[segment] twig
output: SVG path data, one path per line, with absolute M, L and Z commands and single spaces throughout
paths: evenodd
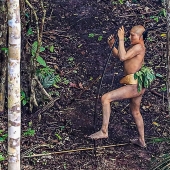
M 140 14 L 129 15 L 125 15 L 119 16 L 121 15 L 115 17 L 136 17 L 136 16 L 148 14 L 153 13 L 160 12 L 160 8 L 159 10 L 147 12 Z
M 38 110 L 34 113 L 35 115 L 38 114 L 45 112 L 46 110 L 53 106 L 56 101 L 60 99 L 58 98 L 54 98 L 56 99 L 53 99 L 46 105 L 41 109 Z M 59 104 L 57 104 L 59 109 L 60 109 L 60 108 Z
M 59 154 L 68 153 L 81 151 L 94 150 L 94 146 L 93 148 L 89 147 L 90 148 L 83 148 L 72 150 L 68 150 L 55 152 L 42 154 L 36 154 L 28 156 L 23 156 L 21 157 L 28 158 L 35 157 L 44 156 L 56 154 Z M 125 144 L 120 144 L 110 145 L 106 146 L 96 147 L 96 149 L 100 149 L 114 147 L 120 146 L 124 146 L 129 144 L 131 143 L 123 143 Z
M 154 90 L 150 90 L 151 92 L 152 93 L 167 100 L 168 100 L 167 97 L 166 97 L 163 95 L 162 95 Z
M 36 75 L 34 78 L 37 82 L 39 87 L 44 95 L 47 96 L 48 99 L 52 100 L 52 98 L 47 92 L 42 85 L 38 79 Z

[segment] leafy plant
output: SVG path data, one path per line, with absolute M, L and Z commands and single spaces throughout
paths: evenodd
M 54 46 L 52 44 L 49 49 L 51 53 L 52 52 L 53 54 L 54 50 Z
M 103 36 L 99 36 L 98 39 L 98 41 L 101 41 L 103 38 Z
M 62 137 L 57 133 L 55 133 L 55 136 L 60 140 L 62 140 Z
M 28 98 L 23 90 L 21 90 L 21 102 L 24 107 L 29 101 L 29 98 Z
M 35 57 L 37 50 L 38 46 L 38 42 L 36 41 L 32 44 L 31 53 L 33 57 Z M 46 63 L 44 59 L 40 56 L 39 55 L 36 59 L 39 64 L 45 67 L 46 67 Z M 40 48 L 40 52 L 46 51 L 45 50 L 45 48 L 41 46 Z
M 134 79 L 137 79 L 138 83 L 138 91 L 139 93 L 142 89 L 142 87 L 147 88 L 151 85 L 152 81 L 155 79 L 155 75 L 152 69 L 148 67 L 144 66 L 143 66 L 140 71 L 136 72 L 134 75 Z
M 9 52 L 8 48 L 4 47 L 3 48 L 2 46 L 1 51 L 5 52 L 5 54 L 8 54 L 8 50 Z
M 158 73 L 157 72 L 155 76 L 160 78 L 164 77 L 160 74 Z
M 153 38 L 149 37 L 146 39 L 151 42 L 153 40 L 151 39 Z
M 124 0 L 119 0 L 119 3 L 122 4 L 124 3 Z
M 164 85 L 162 88 L 161 86 L 161 91 L 164 91 L 164 93 L 167 89 L 166 85 L 165 87 Z
M 35 130 L 34 130 L 30 128 L 29 128 L 22 134 L 25 136 L 34 136 L 35 134 Z
M 165 18 L 167 14 L 165 9 L 163 9 L 159 12 L 159 16 L 164 16 Z
M 5 159 L 5 158 L 1 152 L 0 154 L 0 161 L 4 161 Z
M 27 34 L 28 36 L 33 34 L 32 28 L 30 27 L 27 32 Z
M 52 74 L 48 74 L 47 76 L 42 79 L 40 79 L 41 82 L 44 88 L 48 88 L 52 86 L 55 82 L 55 76 L 52 72 Z
M 4 130 L 0 130 L 0 142 L 2 142 L 6 140 L 8 136 L 7 134 L 3 134 Z
M 91 33 L 87 36 L 90 38 L 96 37 L 95 36 L 95 34 L 93 33 Z
M 159 21 L 159 17 L 157 16 L 151 16 L 150 18 L 155 20 L 157 23 Z
M 69 79 L 68 81 L 65 77 L 63 80 L 63 84 L 68 85 L 69 83 Z
M 74 61 L 74 57 L 70 57 L 69 56 L 68 61 L 73 62 Z

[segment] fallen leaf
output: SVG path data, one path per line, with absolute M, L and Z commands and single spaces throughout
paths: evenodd
M 76 84 L 71 82 L 70 81 L 69 87 L 71 87 L 78 88 Z
M 80 81 L 79 86 L 81 89 L 84 89 L 82 83 Z
M 156 122 L 151 123 L 156 126 L 158 126 L 160 125 Z
M 166 34 L 164 33 L 161 34 L 162 37 L 166 37 Z

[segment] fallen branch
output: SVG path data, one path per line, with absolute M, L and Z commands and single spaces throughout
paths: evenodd
M 34 78 L 36 81 L 42 93 L 50 100 L 54 99 L 49 95 L 40 82 L 37 77 L 36 75 Z
M 57 100 L 59 100 L 59 98 L 54 98 L 56 99 L 53 99 L 46 105 L 41 109 L 37 110 L 34 114 L 39 114 L 44 112 L 48 109 L 52 107 Z M 61 107 L 57 102 L 56 104 L 60 110 Z
M 167 100 L 169 99 L 163 95 L 159 93 L 154 90 L 150 90 L 151 92 L 152 93 Z
M 24 158 L 38 157 L 42 156 L 46 156 L 55 154 L 59 154 L 68 153 L 81 151 L 94 150 L 94 147 L 93 148 L 89 147 L 90 148 L 82 148 L 73 150 L 69 150 L 54 152 L 51 153 L 37 154 L 26 156 L 21 156 Z M 105 146 L 97 147 L 95 149 L 100 149 L 113 147 L 124 146 L 129 144 L 131 143 L 126 143 L 122 144 L 118 144 Z

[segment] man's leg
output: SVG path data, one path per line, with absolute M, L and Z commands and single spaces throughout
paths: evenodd
M 90 138 L 94 139 L 107 138 L 108 136 L 108 127 L 110 116 L 111 110 L 110 106 L 110 102 L 118 100 L 126 99 L 131 98 L 137 97 L 144 93 L 142 89 L 142 91 L 138 93 L 137 89 L 137 85 L 127 85 L 122 87 L 107 93 L 103 95 L 101 99 L 102 105 L 103 117 L 103 121 L 101 130 L 89 136 Z
M 142 147 L 145 147 L 146 146 L 144 136 L 144 125 L 142 116 L 140 112 L 140 105 L 142 97 L 142 94 L 139 96 L 131 99 L 130 106 L 131 111 L 135 121 L 139 134 L 139 138 L 137 139 L 132 139 L 131 142 L 138 145 Z

